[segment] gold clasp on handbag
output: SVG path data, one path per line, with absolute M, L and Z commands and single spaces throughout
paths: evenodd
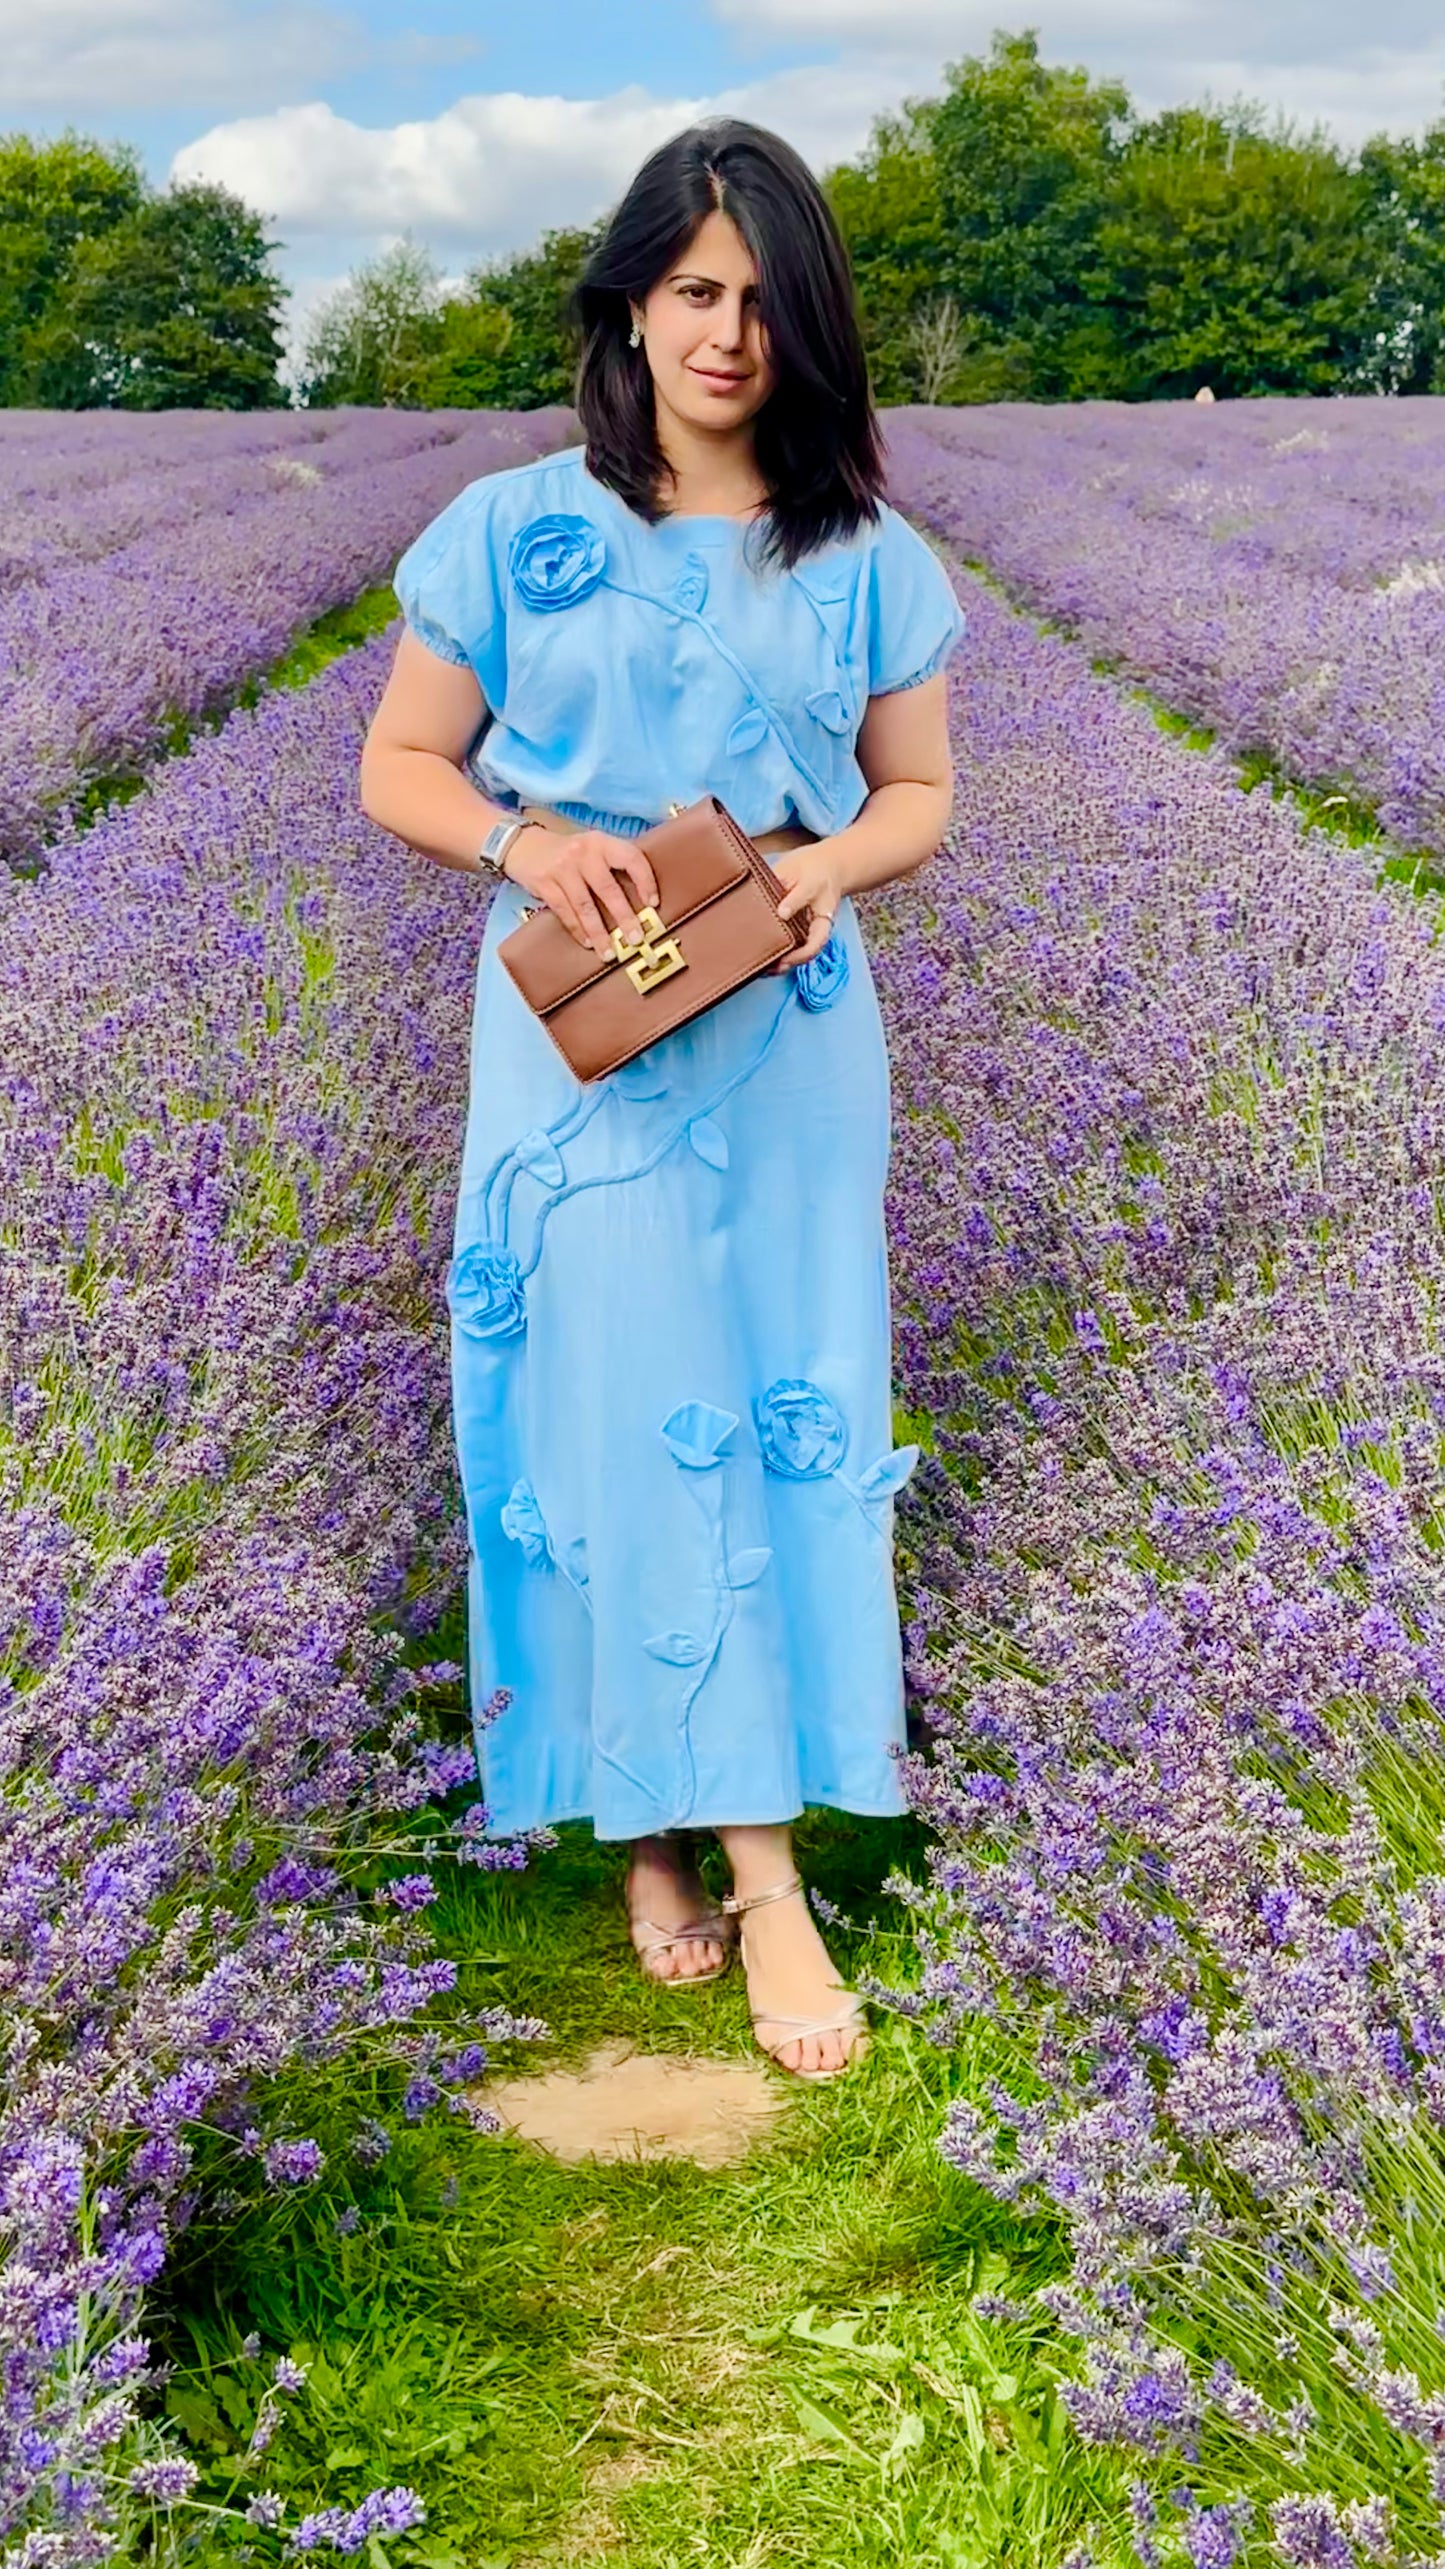
M 636 945 L 627 941 L 620 926 L 611 929 L 611 939 L 616 959 L 625 966 L 627 976 L 639 994 L 644 995 L 687 965 L 686 960 L 675 937 L 665 934 L 662 920 L 654 907 L 648 905 L 640 908 L 637 914 L 644 935 Z

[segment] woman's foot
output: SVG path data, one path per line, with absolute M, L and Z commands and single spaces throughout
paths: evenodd
M 761 1897 L 756 1908 L 747 1904 L 755 1895 L 738 1885 L 737 1894 L 745 1911 L 742 1948 L 753 2026 L 760 2045 L 783 2069 L 805 2077 L 825 2078 L 837 2075 L 864 2055 L 868 2039 L 861 2003 L 841 1984 L 815 1924 L 801 1882 L 785 1896 Z M 761 1887 L 765 1895 L 790 1878 L 787 1872 Z
M 626 1897 L 633 1945 L 646 1976 L 666 1983 L 715 1978 L 726 1966 L 734 1931 L 719 1916 L 701 1880 L 688 1839 L 651 1836 L 633 1842 Z

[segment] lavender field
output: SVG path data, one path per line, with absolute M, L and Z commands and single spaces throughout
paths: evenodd
M 559 443 L 567 414 L 337 412 L 271 417 L 198 412 L 115 418 L 101 439 L 84 413 L 59 433 L 45 414 L 9 413 L 0 453 L 0 860 L 33 860 L 89 778 L 109 771 L 142 769 L 160 752 L 177 718 L 195 718 L 231 700 L 243 683 L 271 665 L 303 626 L 383 579 L 411 536 L 471 479 Z
M 966 2207 L 993 2203 L 1061 2245 L 1059 2272 L 1030 2298 L 982 2291 L 966 2328 L 1048 2332 L 1076 2442 L 1032 2460 L 1003 2398 L 973 2471 L 1086 2482 L 1084 2455 L 1120 2455 L 1133 2491 L 1078 2518 L 980 2513 L 918 2556 L 999 2569 L 1438 2568 L 1445 2555 L 1445 1205 L 1445 973 L 1438 910 L 1176 738 L 1089 663 L 1125 594 L 1105 518 L 1128 522 L 1142 660 L 1173 558 L 1178 625 L 1244 703 L 1266 704 L 1243 624 L 1303 595 L 1351 604 L 1387 764 L 1398 665 L 1401 738 L 1431 705 L 1430 585 L 1376 612 L 1393 561 L 1445 553 L 1411 405 L 1380 405 L 1304 405 L 1142 417 L 1130 462 L 1116 414 L 892 414 L 894 497 L 946 541 L 971 630 L 949 681 L 959 800 L 945 848 L 863 907 L 894 1067 L 893 1245 L 899 1414 L 927 1451 L 898 1515 L 910 1675 L 932 1742 L 909 1770 L 930 1856 L 897 1890 L 917 1941 L 913 1982 L 878 1995 L 961 2068 L 940 2141 Z M 428 1641 L 461 1585 L 441 1291 L 461 1122 L 479 887 L 416 862 L 357 811 L 355 760 L 390 657 L 383 637 L 163 763 L 127 809 L 53 839 L 42 878 L 0 875 L 0 1722 L 4 1834 L 0 2559 L 18 2568 L 324 2553 L 406 2561 L 426 2503 L 405 2481 L 297 2517 L 273 2489 L 266 2452 L 295 2379 L 283 2358 L 259 2392 L 235 2522 L 200 2521 L 197 2461 L 159 2418 L 146 2300 L 198 2212 L 316 2189 L 335 2150 L 384 2151 L 359 2063 L 395 2078 L 400 2119 L 470 2121 L 486 2043 L 539 2029 L 465 2001 L 428 1918 L 445 1867 L 521 1860 L 484 1844 L 450 1666 Z M 125 457 L 82 420 L 46 495 L 48 535 L 7 515 L 15 588 L 110 579 L 117 630 L 144 585 L 113 562 L 163 535 L 158 485 L 220 543 L 196 454 L 143 420 Z M 301 494 L 375 569 L 405 504 L 420 521 L 426 471 L 467 478 L 462 436 L 405 449 L 410 420 L 336 424 L 340 455 L 395 437 L 389 460 L 273 493 L 255 477 L 314 450 L 260 421 L 204 459 L 243 530 Z M 898 2411 L 838 2544 L 787 2557 L 855 2561 L 876 2503 L 954 2504 L 927 2440 Z M 1203 574 L 1236 539 L 1179 490 L 1201 438 L 1255 494 L 1257 561 Z M 873 2064 L 839 2124 L 860 2162 L 887 2154 Z M 1045 635 L 960 563 L 967 551 L 1083 636 Z M 40 491 L 41 459 L 0 421 L 0 489 Z M 542 425 L 492 421 L 489 457 Z
M 1310 787 L 1365 804 L 1404 847 L 1445 855 L 1445 428 L 1438 399 L 1086 404 L 1062 410 L 1023 404 L 888 414 L 895 482 L 906 503 L 965 557 L 984 565 L 1017 599 L 1076 633 L 1092 654 L 1149 685 L 1170 707 L 1210 727 L 1235 753 L 1256 756 Z

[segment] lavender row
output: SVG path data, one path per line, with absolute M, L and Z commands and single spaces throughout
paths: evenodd
M 1214 731 L 1235 754 L 1260 757 L 1311 787 L 1365 803 L 1406 847 L 1445 852 L 1445 403 L 1426 399 L 1077 406 L 1064 412 L 1013 404 L 989 410 L 898 410 L 888 419 L 894 495 L 968 558 L 982 562 L 1018 600 L 1060 622 L 1101 657 Z
M 129 2557 L 157 2505 L 183 2499 L 195 2473 L 160 2440 L 141 2306 L 197 2191 L 307 2182 L 322 2164 L 314 2116 L 342 2136 L 378 2077 L 400 2072 L 407 2112 L 465 2110 L 495 2018 L 445 2017 L 453 1973 L 430 1946 L 425 1841 L 489 1862 L 479 1805 L 451 1832 L 444 1797 L 475 1777 L 474 1750 L 434 1738 L 425 1697 L 460 1671 L 404 1667 L 393 1632 L 422 1633 L 458 1591 L 462 1544 L 450 1471 L 442 1266 L 464 1101 L 469 988 L 484 918 L 473 883 L 416 861 L 358 813 L 355 765 L 392 645 L 383 638 L 335 662 L 304 692 L 273 694 L 171 763 L 148 794 L 55 850 L 42 881 L 0 877 L 0 1712 L 1 2205 L 7 2256 L 0 2306 L 0 2557 L 52 2569 Z M 251 2557 L 277 2556 L 262 2486 Z M 391 1848 L 407 1869 L 379 1890 L 378 1858 Z
M 117 769 L 142 769 L 159 753 L 177 716 L 192 720 L 225 704 L 243 683 L 277 659 L 300 628 L 383 578 L 415 532 L 470 480 L 543 451 L 564 433 L 565 412 L 473 415 L 453 437 L 385 457 L 392 432 L 382 414 L 382 463 L 366 462 L 367 423 L 352 424 L 356 469 L 310 483 L 294 480 L 233 513 L 195 518 L 176 529 L 157 529 L 99 563 L 73 563 L 0 599 L 0 858 L 34 859 L 90 777 Z
M 1193 756 L 1092 672 L 1078 647 L 1040 634 L 962 573 L 972 641 L 951 685 L 960 809 L 946 849 L 872 914 L 898 1106 L 891 1200 L 900 1392 L 936 1445 L 900 1523 L 911 1553 L 910 1677 L 935 1733 L 909 1784 L 935 1842 L 918 1909 L 925 2021 L 938 2041 L 980 2012 L 998 2023 L 1028 2075 L 951 2115 L 943 2146 L 985 2188 L 1066 2225 L 1073 2270 L 1047 2300 L 1082 2348 L 1072 2407 L 1085 2436 L 1130 2445 L 1140 2458 L 1134 2547 L 1141 2563 L 1435 2564 L 1445 2532 L 1445 1403 L 1444 962 L 1431 915 L 1276 804 L 1240 792 L 1222 752 Z
M 231 415 L 201 412 L 161 414 L 169 434 L 137 446 L 117 420 L 112 438 L 75 452 L 44 439 L 0 449 L 0 590 L 53 573 L 68 564 L 119 556 L 142 537 L 205 517 L 225 517 L 292 486 L 385 466 L 402 456 L 449 444 L 476 421 L 475 413 L 341 410 L 277 414 L 286 432 L 252 430 L 227 434 Z

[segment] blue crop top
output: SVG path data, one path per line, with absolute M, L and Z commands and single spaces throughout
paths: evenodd
M 716 792 L 751 834 L 797 822 L 822 835 L 846 827 L 868 796 L 854 748 L 868 697 L 912 686 L 945 667 L 966 622 L 942 562 L 904 517 L 884 503 L 878 520 L 804 558 L 789 572 L 754 567 L 761 529 L 727 517 L 682 516 L 651 526 L 589 472 L 580 445 L 475 479 L 427 525 L 398 562 L 393 583 L 409 626 L 434 654 L 474 672 L 492 719 L 469 766 L 481 790 L 505 806 L 535 801 L 620 834 L 636 834 L 679 804 Z

